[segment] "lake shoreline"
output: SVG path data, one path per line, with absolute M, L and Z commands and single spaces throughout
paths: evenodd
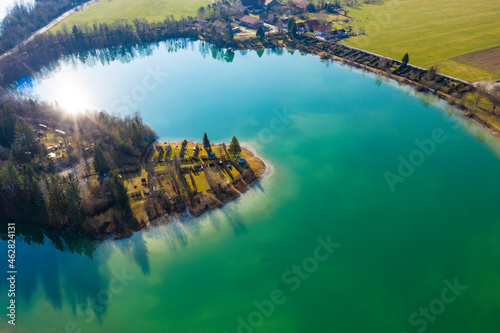
M 180 30 L 174 26 L 176 21 L 145 25 L 153 32 L 148 38 L 137 38 L 118 40 L 114 42 L 98 43 L 95 36 L 88 36 L 90 44 L 78 50 L 72 49 L 67 41 L 57 39 L 54 35 L 48 34 L 38 40 L 29 42 L 13 54 L 0 60 L 0 68 L 6 68 L 4 75 L 3 84 L 15 82 L 19 77 L 31 75 L 54 61 L 58 61 L 61 57 L 82 52 L 92 52 L 96 50 L 117 47 L 130 47 L 184 38 L 192 40 L 206 41 L 222 49 L 226 49 L 228 54 L 234 50 L 254 50 L 258 52 L 268 49 L 285 48 L 291 50 L 297 50 L 303 53 L 320 56 L 321 60 L 329 60 L 338 61 L 344 64 L 366 70 L 411 86 L 418 91 L 432 94 L 447 101 L 451 105 L 462 111 L 464 116 L 472 119 L 492 132 L 496 137 L 500 137 L 500 117 L 490 110 L 491 102 L 484 102 L 476 106 L 476 87 L 471 83 L 436 72 L 428 77 L 430 70 L 379 55 L 360 49 L 353 48 L 342 44 L 340 39 L 328 40 L 305 34 L 294 35 L 282 33 L 269 34 L 262 38 L 253 37 L 228 41 L 223 40 L 218 32 L 212 33 L 193 20 L 183 25 Z M 50 45 L 54 43 L 53 49 L 48 49 L 45 45 Z M 50 52 L 57 48 L 58 52 Z
M 464 117 L 470 118 L 484 128 L 488 129 L 496 138 L 500 137 L 500 128 L 450 94 L 442 91 L 434 85 L 434 89 L 418 82 L 411 80 L 404 76 L 395 75 L 400 68 L 391 71 L 384 71 L 357 61 L 353 58 L 336 56 L 328 47 L 336 48 L 339 44 L 328 43 L 319 39 L 308 36 L 297 36 L 293 37 L 282 34 L 283 35 L 270 35 L 264 40 L 253 38 L 241 41 L 236 45 L 229 47 L 207 40 L 211 44 L 221 48 L 227 48 L 225 52 L 233 52 L 233 50 L 254 50 L 258 52 L 263 50 L 276 48 L 297 50 L 304 53 L 318 56 L 323 60 L 330 60 L 335 61 L 368 71 L 410 86 L 421 92 L 432 94 L 446 101 L 462 112 Z M 202 193 L 196 193 L 197 197 L 193 200 L 189 199 L 180 203 L 166 203 L 170 210 L 173 206 L 175 211 L 168 211 L 171 216 L 188 213 L 194 216 L 201 216 L 205 211 L 221 208 L 226 203 L 235 199 L 265 173 L 268 169 L 265 162 L 256 157 L 263 165 L 257 169 L 259 174 L 232 184 L 231 190 L 221 192 L 218 197 Z M 129 225 L 125 217 L 120 216 L 116 219 L 106 217 L 101 221 L 92 221 L 83 232 L 92 236 L 97 235 L 97 238 L 121 238 L 130 237 L 135 231 L 140 230 L 148 226 L 163 214 L 156 212 L 152 216 L 141 217 Z M 461 82 L 462 91 L 470 91 L 473 87 L 466 87 Z M 203 41 L 200 35 L 199 39 Z
M 140 229 L 134 232 L 144 231 L 154 227 L 169 223 L 175 219 L 198 218 L 207 213 L 219 209 L 223 209 L 227 203 L 228 204 L 242 197 L 248 191 L 259 183 L 263 179 L 269 177 L 273 174 L 274 169 L 271 163 L 262 157 L 256 152 L 255 148 L 247 143 L 242 143 L 242 150 L 247 152 L 245 154 L 252 154 L 252 157 L 263 163 L 255 171 L 256 178 L 250 181 L 249 183 L 245 182 L 235 186 L 237 188 L 237 192 L 230 193 L 224 200 L 220 200 L 212 205 L 203 205 L 200 203 L 188 206 L 186 212 L 179 212 L 175 214 L 162 216 L 150 221 Z M 131 237 L 129 236 L 122 237 L 113 237 L 113 239 L 121 239 Z
M 131 230 L 127 228 L 121 230 L 117 230 L 111 234 L 104 234 L 102 238 L 108 238 L 119 239 L 131 237 L 135 232 L 157 225 L 167 223 L 172 219 L 183 218 L 190 216 L 195 218 L 200 216 L 209 211 L 223 208 L 226 204 L 239 198 L 265 176 L 268 175 L 271 169 L 270 164 L 259 157 L 253 147 L 247 148 L 243 144 L 241 156 L 245 158 L 246 162 L 239 165 L 235 158 L 233 160 L 229 154 L 227 160 L 223 159 L 224 163 L 230 160 L 232 170 L 242 175 L 234 177 L 233 182 L 227 184 L 228 186 L 217 190 L 211 189 L 207 191 L 196 191 L 193 195 L 186 199 L 186 206 L 181 206 L 175 211 L 171 211 L 167 214 L 152 217 L 149 213 L 145 214 L 144 210 L 134 213 L 134 217 L 139 221 L 138 228 Z M 210 169 L 216 168 L 221 176 L 221 171 L 231 173 L 227 167 L 221 168 L 220 158 L 215 157 L 213 163 L 207 162 L 214 165 Z M 193 181 L 193 189 L 196 186 L 192 177 Z M 164 176 L 157 173 L 159 178 Z M 157 183 L 161 183 L 160 179 Z
M 256 51 L 281 47 L 290 50 L 297 50 L 302 53 L 318 56 L 323 60 L 331 60 L 373 73 L 412 87 L 418 92 L 427 93 L 445 101 L 461 112 L 463 117 L 471 119 L 487 130 L 496 137 L 500 139 L 500 119 L 488 119 L 487 116 L 493 116 L 490 112 L 470 104 L 471 101 L 463 98 L 467 93 L 475 92 L 475 88 L 471 83 L 438 73 L 436 81 L 442 80 L 447 83 L 452 83 L 461 88 L 451 87 L 447 93 L 443 87 L 417 78 L 417 72 L 422 76 L 428 72 L 424 69 L 411 65 L 401 66 L 401 62 L 373 54 L 364 50 L 351 48 L 342 44 L 326 41 L 312 36 L 298 35 L 292 38 L 285 34 L 266 35 L 265 41 L 255 37 L 244 40 L 239 40 L 229 44 L 222 41 L 213 40 L 210 35 L 202 36 L 201 40 L 229 50 L 251 50 Z M 374 62 L 374 58 L 380 58 L 375 61 L 377 65 L 383 58 L 384 62 L 391 61 L 393 66 L 400 66 L 392 72 L 387 67 L 383 70 L 362 62 L 368 59 L 370 64 Z M 399 75 L 401 67 L 404 71 L 408 69 L 416 75 L 410 76 L 404 73 Z M 341 49 L 347 56 L 339 56 L 334 49 Z M 479 109 L 484 112 L 486 114 L 479 114 Z

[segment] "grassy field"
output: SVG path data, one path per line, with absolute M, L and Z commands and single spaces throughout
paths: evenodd
M 408 52 L 410 56 L 410 63 L 427 68 L 433 65 L 438 65 L 442 73 L 470 81 L 493 80 L 500 79 L 500 72 L 491 65 L 491 52 L 485 52 L 469 53 L 488 49 L 500 45 L 500 0 L 387 0 L 380 4 L 359 6 L 355 8 L 347 7 L 350 11 L 350 15 L 356 19 L 352 24 L 355 32 L 362 28 L 367 35 L 347 39 L 344 44 L 363 49 L 397 59 L 401 59 L 404 53 Z
M 71 28 L 73 25 L 92 24 L 95 22 L 102 22 L 111 23 L 117 20 L 124 19 L 132 20 L 136 18 L 146 19 L 152 22 L 164 20 L 166 16 L 173 15 L 177 20 L 183 16 L 195 16 L 198 8 L 211 3 L 211 0 L 99 0 L 99 1 L 86 7 L 82 10 L 73 14 L 56 26 L 54 30 L 61 29 L 64 24 Z

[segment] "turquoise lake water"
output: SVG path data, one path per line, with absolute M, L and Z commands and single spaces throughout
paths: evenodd
M 0 332 L 282 332 L 293 333 L 408 332 L 497 333 L 500 308 L 500 237 L 499 198 L 500 174 L 499 145 L 489 134 L 468 121 L 460 121 L 444 103 L 375 76 L 334 63 L 325 64 L 315 57 L 287 51 L 222 55 L 204 44 L 188 43 L 179 48 L 163 44 L 134 57 L 125 54 L 113 61 L 85 59 L 85 64 L 70 59 L 35 80 L 30 92 L 75 112 L 83 108 L 112 109 L 125 114 L 138 110 L 163 139 L 200 141 L 205 131 L 213 142 L 229 142 L 233 134 L 269 163 L 269 171 L 261 182 L 236 201 L 194 220 L 187 218 L 135 234 L 132 238 L 101 243 L 90 256 L 57 249 L 63 246 L 46 238 L 44 246 L 17 241 L 18 282 L 16 330 L 1 321 Z M 6 290 L 6 281 L 0 281 L 1 289 Z

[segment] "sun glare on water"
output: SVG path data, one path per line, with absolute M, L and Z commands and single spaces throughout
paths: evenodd
M 56 94 L 55 92 L 54 100 L 59 106 L 67 112 L 73 114 L 79 113 L 85 111 L 88 107 L 88 103 L 89 99 L 86 91 L 75 86 L 71 85 L 64 85 L 58 88 Z

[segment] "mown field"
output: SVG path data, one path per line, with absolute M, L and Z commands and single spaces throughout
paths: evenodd
M 427 68 L 433 65 L 438 65 L 442 73 L 470 81 L 493 80 L 500 79 L 500 71 L 491 66 L 491 52 L 485 52 L 469 53 L 488 49 L 500 45 L 500 0 L 386 0 L 380 4 L 362 5 L 355 8 L 347 7 L 351 16 L 357 19 L 352 23 L 357 32 L 361 27 L 367 35 L 348 39 L 345 44 L 398 59 L 407 51 L 410 56 L 410 63 Z M 464 62 L 463 58 L 466 54 L 470 54 Z
M 198 8 L 204 6 L 212 2 L 209 0 L 99 0 L 99 1 L 86 7 L 82 10 L 73 14 L 55 27 L 55 31 L 62 28 L 65 23 L 69 28 L 74 25 L 91 24 L 95 22 L 102 22 L 111 23 L 117 20 L 124 19 L 132 20 L 136 18 L 146 19 L 152 22 L 164 20 L 166 16 L 173 15 L 177 20 L 183 16 L 195 16 Z

